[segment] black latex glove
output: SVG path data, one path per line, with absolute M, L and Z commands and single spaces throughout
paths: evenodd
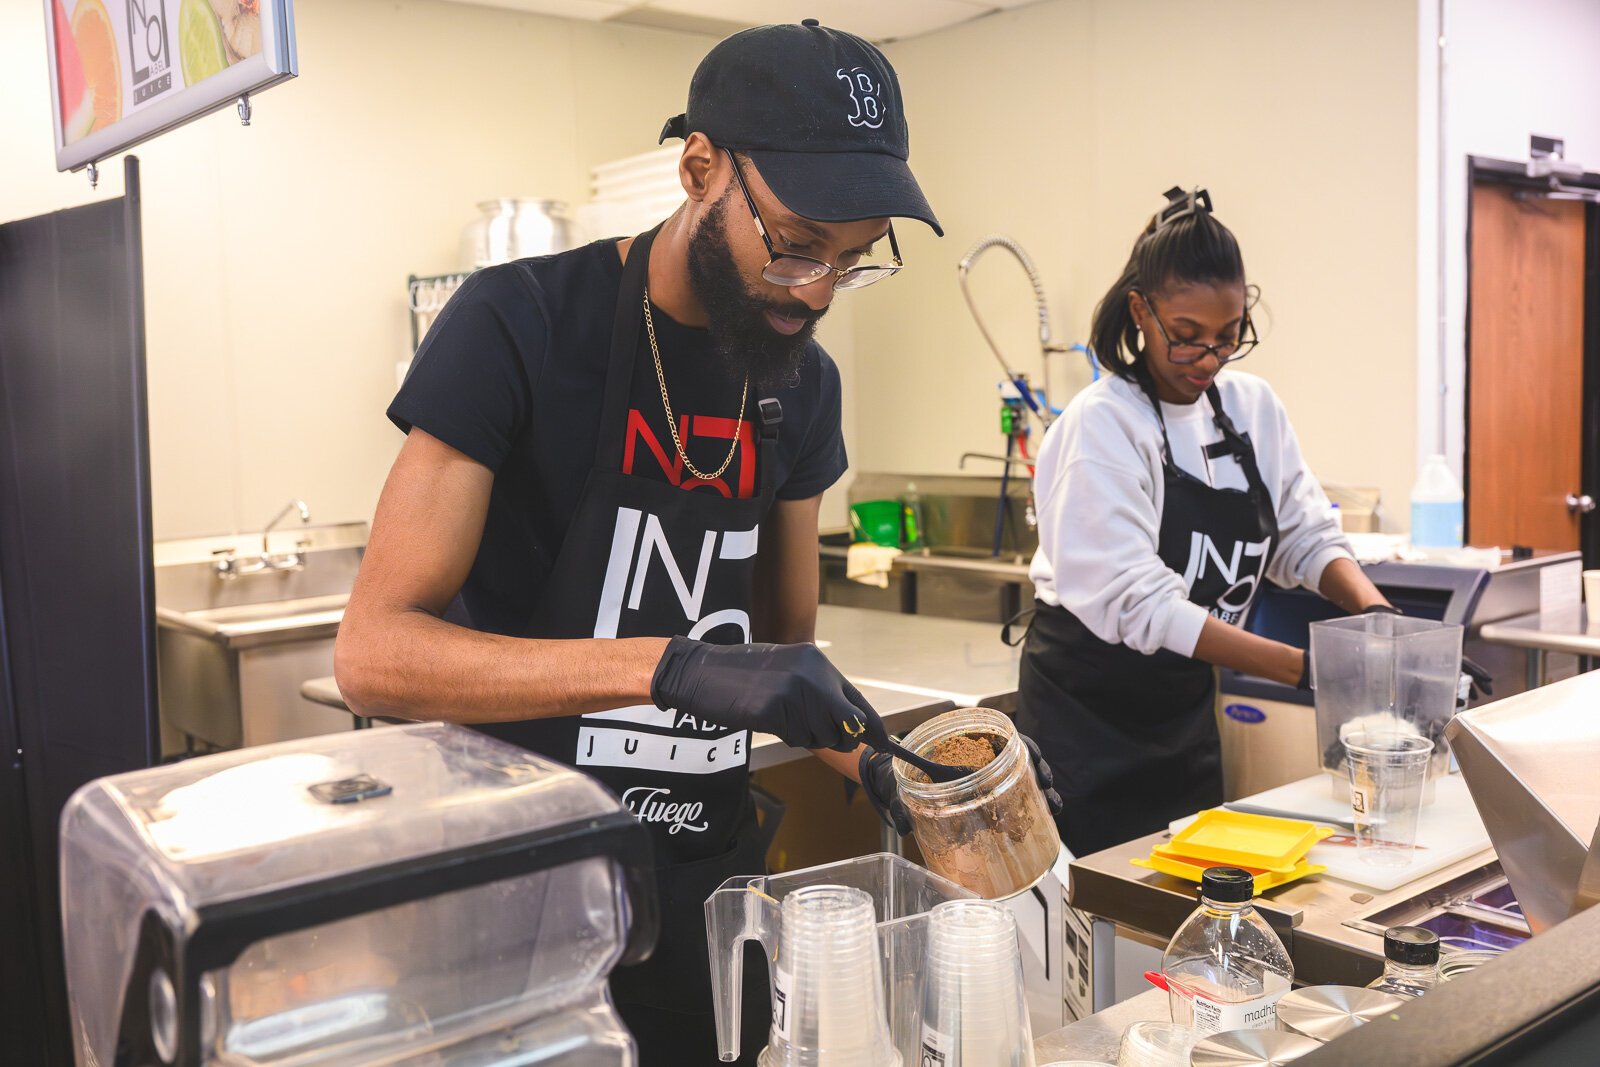
M 773 733 L 790 746 L 851 752 L 870 726 L 882 727 L 877 714 L 859 692 L 813 644 L 760 644 L 718 645 L 673 636 L 654 673 L 650 691 L 651 700 L 662 709 L 676 709 L 729 728 Z
M 878 752 L 870 748 L 863 748 L 858 763 L 858 771 L 862 787 L 872 806 L 884 823 L 903 836 L 912 832 L 912 826 L 907 811 L 899 796 L 892 766 L 894 757 L 886 752 Z
M 858 763 L 858 770 L 862 785 L 872 805 L 884 822 L 902 835 L 910 833 L 912 829 L 908 814 L 900 798 L 892 768 L 893 756 L 885 752 L 878 752 L 869 748 L 863 750 Z M 1053 786 L 1053 773 L 1035 741 L 1028 736 L 1018 734 L 1027 749 L 1037 783 L 1043 794 L 1052 817 L 1059 815 L 1063 809 L 1063 800 Z
M 1464 655 L 1461 660 L 1461 673 L 1469 676 L 1472 682 L 1470 694 L 1474 699 L 1487 695 L 1493 696 L 1492 677 L 1487 670 Z
M 1019 737 L 1027 748 L 1039 787 L 1043 793 L 1052 817 L 1060 815 L 1064 806 L 1061 796 L 1053 787 L 1053 771 L 1043 757 L 1038 745 L 1031 737 L 1019 733 Z

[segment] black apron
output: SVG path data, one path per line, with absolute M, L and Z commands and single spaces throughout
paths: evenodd
M 1038 741 L 1065 805 L 1057 821 L 1065 845 L 1080 857 L 1161 829 L 1174 819 L 1223 802 L 1220 741 L 1215 716 L 1215 677 L 1210 664 L 1163 649 L 1149 655 L 1099 639 L 1069 610 L 1040 601 L 1027 635 L 1020 665 L 1018 727 Z M 1231 424 L 1214 385 L 1206 393 L 1223 440 L 1207 447 L 1207 457 L 1235 456 L 1247 480 L 1246 490 L 1215 488 L 1175 466 L 1160 403 L 1151 395 L 1162 431 L 1164 498 L 1158 540 L 1158 557 L 1189 583 L 1189 600 L 1231 625 L 1242 621 L 1277 548 L 1278 530 L 1273 501 L 1260 475 L 1252 444 Z
M 623 269 L 610 348 L 597 455 L 550 574 L 523 637 L 561 639 L 687 636 L 724 644 L 748 643 L 757 533 L 773 498 L 780 408 L 776 400 L 755 401 L 762 428 L 757 452 L 758 496 L 737 500 L 624 473 L 622 464 L 632 379 L 638 354 L 649 254 L 656 230 L 635 238 Z M 716 1062 L 703 901 L 729 876 L 766 873 L 765 856 L 777 820 L 758 827 L 749 789 L 749 733 L 697 721 L 693 717 L 644 705 L 585 715 L 480 725 L 478 729 L 575 767 L 608 785 L 651 831 L 656 851 L 661 933 L 651 960 L 613 973 L 610 986 L 624 1019 L 640 1042 L 643 1065 Z M 768 1005 L 760 967 L 749 982 L 757 1025 L 744 1027 L 745 1047 L 758 1051 L 765 1042 Z

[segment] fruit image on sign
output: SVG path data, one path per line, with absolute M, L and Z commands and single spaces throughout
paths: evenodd
M 122 82 L 118 51 L 110 17 L 101 0 L 79 0 L 72 17 L 70 35 L 75 43 L 84 79 L 93 96 L 94 122 L 90 129 L 102 129 L 119 119 L 122 114 Z
M 209 0 L 219 19 L 231 63 L 256 55 L 261 50 L 261 23 L 259 11 L 260 0 Z
M 199 117 L 238 105 L 264 90 L 295 77 L 299 73 L 294 44 L 292 0 L 45 0 L 45 55 L 50 69 L 56 167 L 62 171 L 101 166 L 119 153 Z M 37 4 L 41 0 L 0 0 L 0 5 Z M 242 124 L 248 126 L 248 108 L 240 106 Z
M 70 23 L 60 0 L 53 0 L 53 10 L 59 113 L 64 143 L 70 143 L 85 136 L 95 124 L 94 92 L 87 82 Z
M 185 86 L 194 85 L 208 77 L 225 70 L 230 64 L 219 19 L 208 0 L 183 0 L 178 22 L 179 53 Z

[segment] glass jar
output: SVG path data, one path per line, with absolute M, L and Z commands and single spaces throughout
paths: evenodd
M 1027 750 L 1009 717 L 985 707 L 952 710 L 933 718 L 910 733 L 902 742 L 908 749 L 930 759 L 938 743 L 962 734 L 989 741 L 997 754 L 986 766 L 952 782 L 937 784 L 897 758 L 892 764 L 900 794 L 912 822 L 914 836 L 928 869 L 988 899 L 1001 899 L 1032 887 L 1052 866 L 1060 856 L 1061 841 L 1043 794 L 1038 786 Z

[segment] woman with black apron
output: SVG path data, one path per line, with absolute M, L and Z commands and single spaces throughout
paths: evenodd
M 1173 819 L 1223 802 L 1221 752 L 1214 710 L 1216 664 L 1289 684 L 1306 685 L 1305 651 L 1245 632 L 1240 626 L 1263 579 L 1314 589 L 1347 611 L 1393 610 L 1357 565 L 1326 497 L 1304 462 L 1283 408 L 1265 381 L 1244 373 L 1218 374 L 1256 346 L 1242 257 L 1233 234 L 1212 215 L 1209 194 L 1172 189 L 1166 207 L 1144 228 L 1121 276 L 1097 307 L 1091 335 L 1097 360 L 1110 373 L 1080 394 L 1044 437 L 1034 477 L 1041 543 L 1031 566 L 1037 604 L 1022 656 L 1018 725 L 1040 744 L 1065 803 L 1059 826 L 1067 849 L 1080 856 L 1159 830 Z

